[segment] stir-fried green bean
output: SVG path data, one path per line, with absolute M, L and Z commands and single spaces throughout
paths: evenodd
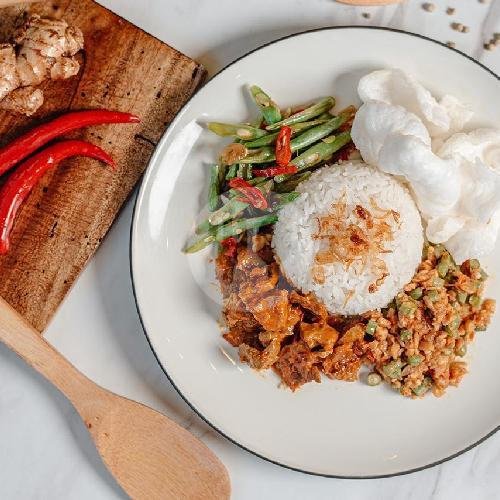
M 281 119 L 281 112 L 279 108 L 276 104 L 260 87 L 254 85 L 250 89 L 250 91 L 254 99 L 254 100 L 261 110 L 263 116 L 266 123 L 270 125 L 280 121 Z
M 249 150 L 249 154 L 245 157 L 240 160 L 240 163 L 245 163 L 243 164 L 249 163 L 253 164 L 254 163 L 265 163 L 274 161 L 275 157 L 274 148 L 268 147 L 264 147 L 254 150 Z
M 228 169 L 225 178 L 227 180 L 229 180 L 235 177 L 237 177 L 236 176 L 238 169 L 238 164 L 232 164 Z
M 326 122 L 316 126 L 295 137 L 289 144 L 293 153 L 315 143 L 328 136 L 342 125 L 349 119 L 350 115 L 346 112 L 337 116 Z M 244 163 L 258 163 L 269 162 L 275 160 L 274 148 L 267 146 L 269 147 L 262 147 L 254 153 L 250 150 L 248 156 L 240 161 Z M 295 164 L 293 160 L 291 164 Z
M 199 235 L 202 234 L 208 233 L 212 227 L 208 219 L 206 219 L 198 225 L 195 229 L 195 234 Z
M 219 197 L 221 186 L 221 167 L 218 165 L 212 165 L 210 168 L 210 179 L 209 183 L 208 204 L 209 210 L 213 212 L 218 208 L 219 204 Z
M 371 336 L 373 336 L 374 335 L 376 331 L 378 326 L 377 322 L 373 320 L 369 320 L 369 321 L 366 326 L 365 331 L 365 333 Z
M 217 210 L 209 214 L 208 218 L 197 227 L 195 231 L 198 234 L 202 234 L 211 228 L 222 224 L 238 216 L 249 207 L 249 204 L 235 196 L 231 198 Z M 268 196 L 272 188 L 273 184 L 273 180 L 267 180 L 261 184 L 256 186 L 264 196 Z
M 419 386 L 411 390 L 419 397 L 422 396 L 431 389 L 432 385 L 432 381 L 430 377 L 425 377 L 422 384 Z
M 323 161 L 327 160 L 336 152 L 351 141 L 351 137 L 350 132 L 343 132 L 338 135 L 325 138 L 325 140 L 316 144 L 291 161 L 291 164 L 297 166 L 299 171 L 310 168 Z M 285 175 L 280 175 L 275 177 L 276 182 L 282 182 L 289 176 Z
M 290 176 L 284 181 L 275 185 L 275 191 L 278 193 L 285 193 L 290 192 L 295 190 L 300 183 L 305 181 L 311 176 L 312 172 L 310 171 L 306 171 L 301 173 Z
M 320 115 L 334 107 L 335 103 L 335 99 L 332 97 L 326 97 L 309 107 L 300 112 L 296 113 L 285 119 L 274 123 L 267 126 L 265 130 L 271 131 L 276 130 L 284 126 L 290 125 L 301 122 L 307 121 Z
M 311 128 L 329 121 L 332 117 L 330 114 L 328 118 L 319 118 L 315 120 L 294 124 L 289 127 L 292 129 L 292 136 L 296 136 L 301 133 Z M 255 140 L 244 143 L 247 148 L 259 148 L 261 147 L 275 144 L 279 131 L 271 133 L 269 133 Z
M 192 254 L 197 252 L 203 249 L 216 241 L 215 236 L 213 232 L 210 232 L 205 234 L 188 247 L 184 249 L 184 253 Z
M 401 360 L 393 360 L 384 365 L 382 368 L 384 375 L 391 379 L 401 379 L 402 377 L 401 368 L 402 370 L 402 364 Z
M 249 91 L 263 114 L 254 124 L 211 122 L 207 124 L 208 129 L 220 136 L 233 138 L 233 143 L 225 147 L 220 156 L 219 164 L 210 167 L 210 178 L 208 200 L 209 216 L 195 228 L 198 239 L 190 244 L 184 251 L 188 253 L 194 253 L 214 243 L 218 243 L 230 237 L 239 235 L 249 230 L 256 230 L 263 226 L 275 223 L 278 218 L 277 212 L 285 205 L 297 199 L 301 195 L 296 190 L 297 186 L 311 175 L 310 169 L 331 158 L 334 154 L 351 140 L 350 132 L 342 132 L 337 135 L 331 135 L 352 117 L 355 110 L 351 106 L 334 117 L 329 112 L 335 104 L 335 99 L 331 97 L 323 98 L 307 108 L 290 115 L 281 111 L 275 102 L 260 87 L 252 86 Z M 290 145 L 292 152 L 302 152 L 289 163 L 297 167 L 299 173 L 277 176 L 273 179 L 262 177 L 253 178 L 253 164 L 271 164 L 275 159 L 275 144 L 279 133 L 279 129 L 284 126 L 289 126 L 292 131 L 292 139 Z M 267 198 L 269 206 L 265 211 L 257 210 L 247 202 L 239 190 L 231 189 L 226 182 L 238 176 L 258 189 Z M 267 125 L 265 130 L 261 127 Z
M 300 196 L 300 193 L 296 192 L 291 192 L 287 193 L 278 194 L 274 195 L 271 205 L 271 209 L 274 211 L 280 210 L 284 206 L 292 202 Z
M 209 130 L 220 136 L 229 136 L 246 141 L 254 140 L 262 137 L 268 135 L 268 132 L 262 129 L 243 124 L 229 124 L 217 122 L 209 122 L 207 126 Z
M 267 215 L 246 219 L 238 219 L 218 227 L 215 232 L 215 241 L 221 241 L 229 237 L 239 235 L 248 230 L 257 229 L 263 226 L 275 223 L 278 219 L 278 215 L 273 213 Z
M 328 136 L 346 122 L 350 117 L 352 113 L 344 112 L 326 122 L 308 130 L 296 137 L 291 142 L 291 146 L 292 152 L 302 149 Z

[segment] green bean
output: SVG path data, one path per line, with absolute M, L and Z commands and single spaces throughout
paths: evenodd
M 437 266 L 437 270 L 440 277 L 441 278 L 445 278 L 449 271 L 452 266 L 452 263 L 451 258 L 449 254 L 444 254 L 441 258 Z
M 481 300 L 479 296 L 477 295 L 471 295 L 469 298 L 469 303 L 472 307 L 476 308 L 480 306 L 481 302 Z
M 256 103 L 260 108 L 265 121 L 269 125 L 273 124 L 281 120 L 281 112 L 279 108 L 263 90 L 259 87 L 254 85 L 255 86 L 250 87 L 250 91 Z
M 423 358 L 419 355 L 410 355 L 412 356 L 408 356 L 408 363 L 412 366 L 416 366 L 420 364 L 422 362 Z
M 249 207 L 249 204 L 234 197 L 227 201 L 222 207 L 210 214 L 207 220 L 210 226 L 218 226 L 240 215 L 245 209 Z M 272 188 L 273 184 L 273 180 L 268 180 L 260 185 L 256 186 L 264 196 L 268 195 Z M 203 226 L 206 227 L 206 221 L 199 226 Z M 197 227 L 197 232 L 199 235 L 201 231 Z
M 420 397 L 426 394 L 432 386 L 432 381 L 429 377 L 425 377 L 422 384 L 419 386 L 411 390 L 415 393 L 414 394 Z
M 242 213 L 249 205 L 248 203 L 241 201 L 236 197 L 231 199 L 225 204 L 217 210 L 209 215 L 208 220 L 210 226 L 216 226 L 222 224 L 227 221 L 236 217 Z M 198 233 L 202 232 L 199 229 L 197 232 Z M 204 222 L 202 225 L 205 226 Z
M 238 219 L 218 227 L 215 232 L 215 241 L 221 241 L 229 237 L 239 235 L 248 230 L 252 229 L 256 229 L 266 225 L 273 224 L 278 220 L 278 216 L 275 213 L 247 219 Z
M 456 355 L 462 357 L 463 357 L 466 355 L 467 351 L 467 344 L 464 342 L 456 351 Z
M 441 244 L 438 244 L 434 246 L 434 254 L 436 258 L 440 258 L 442 254 L 446 251 L 445 247 Z
M 410 316 L 414 314 L 417 308 L 417 307 L 413 302 L 407 301 L 409 302 L 404 302 L 399 306 L 398 310 L 401 315 L 406 316 Z
M 457 299 L 460 304 L 463 305 L 467 302 L 468 295 L 464 292 L 460 291 L 457 294 Z
M 243 180 L 246 176 L 246 171 L 247 169 L 245 164 L 239 164 L 237 172 L 236 177 L 243 178 Z
M 211 230 L 212 226 L 209 221 L 210 220 L 206 219 L 196 227 L 195 232 L 197 234 L 203 234 L 207 233 Z
M 246 167 L 244 179 L 248 181 L 252 179 L 253 176 L 252 172 L 253 168 L 251 164 L 247 164 Z
M 279 129 L 284 126 L 295 124 L 301 122 L 307 121 L 318 116 L 331 109 L 335 104 L 335 99 L 332 97 L 326 97 L 309 107 L 300 112 L 296 113 L 285 119 L 268 125 L 266 129 L 270 131 Z
M 297 166 L 299 171 L 313 167 L 319 163 L 328 159 L 336 152 L 351 141 L 351 137 L 349 132 L 343 132 L 336 136 L 329 136 L 332 138 L 332 142 L 324 142 L 329 138 L 327 138 L 308 149 L 296 158 L 292 159 L 291 164 Z M 283 182 L 289 176 L 283 175 L 275 176 L 275 182 Z
M 281 209 L 287 204 L 292 202 L 300 196 L 300 193 L 296 192 L 290 192 L 288 193 L 278 194 L 274 195 L 273 200 L 271 206 L 272 211 L 276 211 Z
M 471 270 L 475 270 L 480 268 L 480 264 L 478 260 L 476 259 L 470 259 L 469 262 L 469 266 Z
M 432 289 L 427 291 L 426 295 L 431 302 L 436 302 L 439 298 L 439 292 L 436 290 L 432 290 Z
M 281 193 L 289 192 L 295 190 L 299 184 L 307 179 L 311 176 L 312 172 L 308 171 L 302 173 L 293 175 L 288 178 L 283 182 L 276 184 L 275 189 L 276 192 Z
M 293 153 L 323 139 L 326 141 L 330 140 L 332 144 L 336 143 L 337 139 L 344 135 L 326 137 L 330 134 L 345 122 L 349 117 L 345 114 L 333 118 L 327 122 L 314 127 L 297 136 L 291 141 L 290 146 Z M 249 154 L 240 162 L 247 163 L 254 163 L 270 162 L 275 160 L 275 156 L 274 149 L 269 146 L 265 146 L 254 152 L 250 149 Z M 338 149 L 350 141 L 350 134 L 349 139 L 343 144 Z M 291 164 L 296 164 L 297 157 Z
M 439 288 L 443 287 L 445 283 L 444 279 L 438 277 L 433 279 L 433 286 L 437 288 Z
M 209 232 L 201 237 L 201 238 L 197 240 L 191 245 L 184 249 L 184 252 L 189 254 L 197 252 L 208 246 L 212 243 L 216 241 L 213 232 Z
M 373 336 L 375 333 L 378 326 L 377 322 L 373 320 L 370 320 L 367 324 L 365 329 L 365 333 L 371 336 Z
M 449 336 L 453 337 L 457 337 L 458 335 L 458 329 L 461 323 L 461 319 L 459 316 L 455 316 L 448 325 L 445 326 L 445 330 L 448 334 Z
M 418 287 L 411 291 L 409 295 L 415 300 L 417 300 L 421 299 L 423 294 L 423 289 L 420 287 Z
M 208 196 L 208 207 L 211 212 L 215 211 L 219 205 L 219 197 L 221 186 L 220 175 L 220 171 L 221 167 L 218 165 L 212 165 L 210 169 L 209 193 Z
M 382 380 L 381 376 L 377 373 L 375 372 L 371 372 L 367 377 L 367 382 L 369 386 L 376 386 L 380 384 Z
M 330 114 L 329 118 L 320 118 L 311 121 L 294 124 L 289 127 L 292 129 L 292 136 L 295 136 L 300 133 L 318 125 L 320 125 L 326 122 L 332 118 Z M 271 133 L 252 141 L 244 143 L 249 148 L 257 148 L 261 147 L 275 144 L 279 131 Z
M 250 164 L 257 163 L 265 163 L 274 161 L 275 157 L 274 148 L 268 147 L 267 146 L 258 149 L 250 150 L 247 155 L 238 162 L 245 164 L 252 163 Z
M 208 129 L 219 136 L 231 136 L 245 141 L 254 140 L 262 137 L 268 135 L 268 132 L 262 129 L 243 124 L 230 124 L 215 122 L 209 122 L 207 125 Z
M 382 368 L 383 373 L 389 378 L 392 379 L 401 379 L 402 377 L 401 369 L 402 367 L 402 362 L 399 360 L 394 360 L 384 365 Z
M 480 276 L 480 281 L 484 281 L 488 278 L 488 274 L 481 268 L 480 270 L 481 278 Z
M 291 146 L 292 152 L 302 149 L 330 135 L 333 131 L 337 129 L 347 121 L 351 115 L 349 112 L 344 112 L 326 122 L 308 130 L 298 136 L 291 141 Z
M 238 164 L 234 164 L 229 167 L 225 177 L 226 180 L 229 180 L 235 177 L 236 177 L 237 172 L 238 168 Z
M 410 340 L 412 337 L 412 333 L 410 330 L 406 329 L 402 329 L 399 334 L 399 337 L 402 342 L 406 342 Z

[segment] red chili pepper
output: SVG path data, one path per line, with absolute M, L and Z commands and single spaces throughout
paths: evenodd
M 18 210 L 31 191 L 47 170 L 58 165 L 62 160 L 74 156 L 85 156 L 100 160 L 114 168 L 115 164 L 111 156 L 97 146 L 84 141 L 69 140 L 54 144 L 30 158 L 19 166 L 0 189 L 0 255 L 6 254 L 10 246 L 10 235 Z
M 244 201 L 261 210 L 268 208 L 268 204 L 266 199 L 262 193 L 257 187 L 251 186 L 248 182 L 241 178 L 236 177 L 229 181 L 229 186 L 233 189 L 238 191 L 244 195 Z
M 222 241 L 221 240 L 221 244 L 223 248 L 224 249 L 223 254 L 228 257 L 233 258 L 236 256 L 238 243 L 235 237 L 229 237 Z
M 105 110 L 90 110 L 84 111 L 71 112 L 39 126 L 16 139 L 6 146 L 0 149 L 0 175 L 11 169 L 15 165 L 52 140 L 64 134 L 86 126 L 113 123 L 137 123 L 141 121 L 137 116 L 127 113 Z
M 292 156 L 291 144 L 290 146 L 292 132 L 291 127 L 285 126 L 281 128 L 277 138 L 275 151 L 276 161 L 279 166 L 284 167 L 288 165 L 291 160 Z
M 335 163 L 339 161 L 345 161 L 349 160 L 350 155 L 356 150 L 356 148 L 353 142 L 350 142 L 339 151 L 336 156 L 334 160 L 334 164 Z
M 298 169 L 295 165 L 292 164 L 282 167 L 279 166 L 262 169 L 252 170 L 252 174 L 256 177 L 273 177 L 278 175 L 287 174 L 293 174 L 297 173 Z

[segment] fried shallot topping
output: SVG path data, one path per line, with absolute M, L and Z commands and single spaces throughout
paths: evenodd
M 319 284 L 324 283 L 325 275 L 323 266 L 336 263 L 340 263 L 347 269 L 354 265 L 357 272 L 363 272 L 369 265 L 369 269 L 376 277 L 375 281 L 368 286 L 368 293 L 375 293 L 389 275 L 387 267 L 380 255 L 391 251 L 386 249 L 386 244 L 394 239 L 393 228 L 389 222 L 389 218 L 399 223 L 399 213 L 392 210 L 383 210 L 372 200 L 373 213 L 361 205 L 357 204 L 352 211 L 356 218 L 356 223 L 349 222 L 348 210 L 345 198 L 333 204 L 329 214 L 318 218 L 318 230 L 313 237 L 324 241 L 325 245 L 316 253 L 312 274 L 314 281 Z

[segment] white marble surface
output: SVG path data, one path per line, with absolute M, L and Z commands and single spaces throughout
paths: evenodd
M 86 374 L 109 389 L 150 405 L 170 415 L 204 440 L 221 458 L 230 472 L 235 499 L 425 499 L 500 499 L 500 434 L 451 462 L 415 474 L 388 479 L 356 481 L 328 479 L 308 476 L 280 468 L 257 458 L 231 444 L 199 420 L 175 392 L 158 366 L 141 331 L 131 291 L 128 257 L 129 230 L 132 208 L 130 201 L 95 257 L 84 272 L 47 331 L 47 338 Z M 330 25 L 369 24 L 388 26 L 416 32 L 444 41 L 455 41 L 459 49 L 477 58 L 500 74 L 500 48 L 491 52 L 483 50 L 483 42 L 500 29 L 500 0 L 481 3 L 477 0 L 434 0 L 437 9 L 432 13 L 422 11 L 420 0 L 408 0 L 399 6 L 364 8 L 343 7 L 331 0 L 104 0 L 106 5 L 158 37 L 205 64 L 211 74 L 245 52 L 280 36 L 307 29 Z M 106 499 L 126 498 L 103 468 L 78 417 L 64 398 L 23 364 L 15 355 L 0 346 L 0 499 Z M 461 22 L 471 27 L 467 34 L 455 32 L 448 27 L 451 21 Z M 454 17 L 443 13 L 448 6 L 457 8 Z M 369 20 L 361 12 L 370 12 Z

